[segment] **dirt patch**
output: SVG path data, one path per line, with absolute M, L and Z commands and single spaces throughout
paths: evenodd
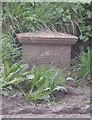
M 63 99 L 61 96 L 61 101 L 59 96 L 59 102 L 55 103 L 55 102 L 42 103 L 38 104 L 34 104 L 32 103 L 28 104 L 22 95 L 20 94 L 14 97 L 4 97 L 3 95 L 2 100 L 3 101 L 2 108 L 2 113 L 4 116 L 5 117 L 14 117 L 14 118 L 19 116 L 26 117 L 30 116 L 35 118 L 38 117 L 50 118 L 51 117 L 57 118 L 59 117 L 61 118 L 66 116 L 69 117 L 69 116 L 72 117 L 78 117 L 82 116 L 83 118 L 86 117 L 90 117 L 90 88 L 89 86 L 85 86 L 85 88 L 81 86 L 82 87 L 72 88 L 74 91 L 72 94 L 68 94 L 63 97 Z

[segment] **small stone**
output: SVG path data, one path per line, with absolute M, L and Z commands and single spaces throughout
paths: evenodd
M 75 88 L 70 87 L 66 87 L 67 91 L 67 94 L 72 95 L 77 95 L 77 92 L 73 89 Z
M 86 105 L 86 106 L 85 110 L 88 111 L 90 110 L 90 105 Z
M 67 77 L 66 80 L 73 80 L 74 82 L 74 78 L 71 77 Z

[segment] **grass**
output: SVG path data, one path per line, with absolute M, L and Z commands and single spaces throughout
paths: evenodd
M 2 86 L 2 91 L 6 89 L 4 88 L 8 88 L 12 87 L 12 89 L 15 88 L 17 88 L 24 96 L 27 101 L 31 101 L 36 102 L 42 100 L 40 101 L 45 101 L 54 100 L 54 91 L 58 91 L 63 90 L 66 92 L 67 92 L 66 87 L 65 89 L 66 80 L 64 76 L 58 73 L 60 72 L 54 67 L 51 67 L 47 68 L 44 66 L 40 66 L 40 68 L 36 67 L 35 67 L 31 70 L 32 71 L 28 70 L 28 65 L 20 63 L 16 63 L 11 66 L 9 64 L 6 60 L 4 63 L 4 69 L 1 74 L 2 74 L 2 78 L 0 80 L 0 90 Z M 6 95 L 6 92 L 5 93 Z
M 87 48 L 86 52 L 83 48 L 81 51 L 80 56 L 79 54 L 76 60 L 75 59 L 75 64 L 74 69 L 78 77 L 85 79 L 86 77 L 90 77 L 90 76 L 92 73 L 92 61 L 91 63 L 92 57 L 92 49 L 91 48 Z

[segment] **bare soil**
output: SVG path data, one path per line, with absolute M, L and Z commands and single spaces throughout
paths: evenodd
M 69 85 L 69 93 L 64 96 L 64 94 L 62 97 L 62 93 L 57 94 L 57 96 L 55 96 L 59 98 L 59 101 L 57 102 L 37 103 L 39 104 L 27 103 L 26 101 L 22 95 L 20 94 L 12 97 L 12 96 L 5 97 L 4 95 L 2 98 L 2 113 L 5 119 L 6 118 L 90 118 L 90 87 L 89 85 L 85 85 L 81 84 L 76 87 L 74 84 L 74 86 Z

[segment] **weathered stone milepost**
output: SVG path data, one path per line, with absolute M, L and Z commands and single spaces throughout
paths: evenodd
M 60 33 L 58 32 L 37 32 L 35 33 L 23 33 L 17 34 L 17 37 L 19 41 L 22 45 L 23 54 L 22 52 L 23 59 L 25 62 L 29 64 L 29 66 L 45 64 L 47 65 L 50 64 L 54 64 L 55 66 L 69 70 L 70 69 L 71 55 L 71 46 L 76 43 L 76 42 L 78 39 L 77 37 L 72 35 Z

